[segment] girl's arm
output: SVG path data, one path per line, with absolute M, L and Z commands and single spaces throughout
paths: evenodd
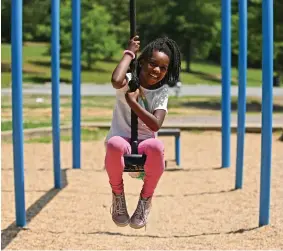
M 162 125 L 166 115 L 166 111 L 161 109 L 157 110 L 152 114 L 146 110 L 142 107 L 140 105 L 137 101 L 138 93 L 139 95 L 139 91 L 138 88 L 136 92 L 127 92 L 125 97 L 126 97 L 127 102 L 131 108 L 140 119 L 153 131 L 156 132 L 160 129 Z
M 111 81 L 114 88 L 119 89 L 126 85 L 127 81 L 125 76 L 126 76 L 127 71 L 132 60 L 133 59 L 131 55 L 125 53 L 123 57 L 113 72 Z
M 130 64 L 133 58 L 129 53 L 124 54 L 124 55 L 119 63 L 113 72 L 111 81 L 114 88 L 119 89 L 126 85 L 127 81 L 126 78 L 126 74 Z M 140 45 L 140 41 L 137 39 L 140 37 L 136 36 L 134 38 L 129 41 L 129 44 L 127 49 L 135 54 L 136 54 L 139 49 Z

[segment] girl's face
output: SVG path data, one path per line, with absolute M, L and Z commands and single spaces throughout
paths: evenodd
M 168 70 L 168 68 L 170 61 L 169 57 L 163 52 L 157 51 L 159 50 L 154 50 L 151 57 L 146 61 L 146 60 L 141 61 L 141 68 L 139 77 L 140 79 L 141 85 L 144 87 L 149 87 L 161 81 L 165 76 Z

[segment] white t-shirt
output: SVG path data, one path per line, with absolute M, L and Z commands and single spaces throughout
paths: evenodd
M 127 83 L 123 88 L 117 89 L 116 94 L 116 103 L 114 108 L 111 126 L 110 130 L 107 136 L 105 141 L 114 136 L 119 136 L 127 138 L 131 138 L 131 110 L 125 98 L 125 94 L 129 88 Z M 154 90 L 144 89 L 146 88 L 141 87 L 143 91 L 148 104 L 149 112 L 153 114 L 155 110 L 160 109 L 167 111 L 168 98 L 169 94 L 169 90 L 168 85 L 164 85 L 159 88 Z M 150 138 L 157 138 L 157 132 L 154 132 L 150 129 L 138 118 L 138 140 L 144 140 Z M 131 78 L 131 74 L 127 72 L 126 77 L 129 83 Z M 144 103 L 140 97 L 138 101 L 141 106 L 144 107 Z

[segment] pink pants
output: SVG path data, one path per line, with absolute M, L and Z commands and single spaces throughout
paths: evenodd
M 153 138 L 139 142 L 138 151 L 140 154 L 145 153 L 147 156 L 146 162 L 144 167 L 145 171 L 144 183 L 142 188 L 141 195 L 144 199 L 152 196 L 159 180 L 163 172 L 165 167 L 164 158 L 164 148 L 163 144 L 160 140 Z M 122 175 L 123 175 L 124 164 L 124 160 L 123 155 L 131 153 L 131 146 L 128 139 L 123 138 L 119 136 L 114 136 L 109 139 L 106 145 L 105 167 L 107 171 L 109 178 L 109 182 L 112 188 L 112 191 L 116 194 L 121 194 L 124 188 Z

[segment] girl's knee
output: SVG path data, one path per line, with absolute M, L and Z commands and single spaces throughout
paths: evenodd
M 126 152 L 127 152 L 128 148 L 128 142 L 124 139 L 121 137 L 117 136 L 113 136 L 107 141 L 106 145 L 107 151 L 114 152 L 118 152 L 122 154 Z
M 147 146 L 146 144 L 146 150 L 147 154 L 154 154 L 155 156 L 158 155 L 163 155 L 164 153 L 164 146 L 162 142 L 158 139 L 151 139 L 148 142 Z

